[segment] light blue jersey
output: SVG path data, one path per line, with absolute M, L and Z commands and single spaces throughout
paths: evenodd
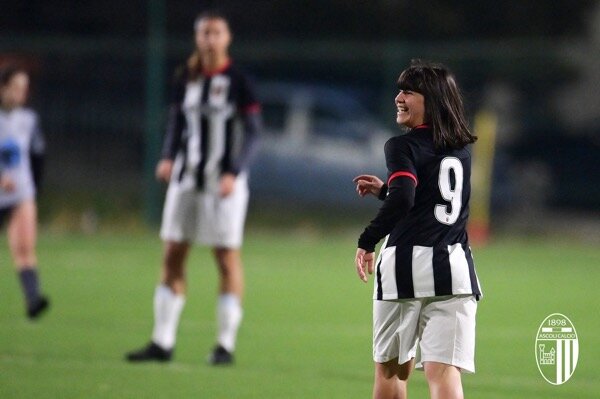
M 7 192 L 0 189 L 0 209 L 14 206 L 26 200 L 35 198 L 36 192 L 31 160 L 31 156 L 42 156 L 45 150 L 45 143 L 39 125 L 37 113 L 27 108 L 17 108 L 9 111 L 0 109 L 0 174 L 9 176 L 15 185 L 14 191 Z

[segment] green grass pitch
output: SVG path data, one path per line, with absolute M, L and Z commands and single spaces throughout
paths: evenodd
M 39 251 L 43 289 L 51 295 L 53 308 L 41 321 L 29 322 L 24 317 L 21 296 L 4 241 L 0 253 L 0 398 L 370 398 L 372 386 L 371 339 L 371 284 L 365 285 L 355 277 L 353 262 L 355 238 L 345 235 L 303 235 L 248 231 L 244 252 L 247 281 L 244 322 L 239 337 L 236 366 L 229 368 L 210 368 L 204 360 L 214 341 L 216 272 L 207 249 L 194 249 L 189 264 L 189 292 L 180 327 L 175 360 L 170 364 L 131 365 L 123 361 L 123 353 L 146 343 L 151 332 L 153 291 L 157 278 L 162 246 L 154 234 L 81 236 L 43 234 L 40 238 Z M 478 308 L 476 374 L 463 376 L 467 398 L 600 398 L 600 316 L 598 308 L 600 281 L 600 249 L 588 245 L 550 241 L 507 239 L 474 251 L 479 275 L 485 295 Z M 565 313 L 574 323 L 580 340 L 579 362 L 573 378 L 562 386 L 551 386 L 539 375 L 534 358 L 534 341 L 540 322 L 553 312 Z M 422 372 L 413 373 L 408 395 L 413 398 L 429 397 Z

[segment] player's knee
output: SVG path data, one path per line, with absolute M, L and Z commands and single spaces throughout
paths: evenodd
M 13 247 L 13 256 L 16 264 L 21 265 L 34 265 L 36 262 L 36 258 L 33 247 L 34 246 L 22 243 L 24 244 L 18 244 Z
M 188 247 L 187 244 L 177 243 L 167 243 L 165 250 L 164 259 L 164 263 L 166 268 L 176 270 L 182 268 L 187 252 Z
M 170 262 L 167 260 L 164 264 L 163 269 L 163 273 L 164 279 L 167 284 L 183 279 L 184 279 L 185 275 L 184 264 L 177 262 Z
M 424 362 L 424 371 L 427 381 L 431 384 L 438 384 L 458 378 L 460 379 L 460 371 L 454 366 L 446 364 L 434 362 Z
M 238 272 L 240 265 L 239 257 L 233 250 L 221 248 L 216 248 L 214 252 L 216 262 L 220 273 L 223 277 L 227 277 L 232 275 Z
M 395 377 L 395 372 L 392 368 L 385 364 L 377 363 L 376 365 L 376 369 L 375 373 L 377 379 L 389 379 Z

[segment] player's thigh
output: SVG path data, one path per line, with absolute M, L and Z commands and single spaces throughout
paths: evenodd
M 427 362 L 436 362 L 451 365 L 467 372 L 474 372 L 475 334 L 476 313 L 477 303 L 474 295 L 460 295 L 433 299 L 424 304 L 421 317 L 420 363 L 418 367 Z
M 11 213 L 7 230 L 10 249 L 16 257 L 30 256 L 34 253 L 37 231 L 37 208 L 34 200 L 27 200 L 16 205 Z
M 195 235 L 197 220 L 197 203 L 199 194 L 192 188 L 185 188 L 174 182 L 169 185 L 164 203 L 160 235 L 164 242 L 189 242 L 195 240 Z
M 402 364 L 398 364 L 398 358 L 394 358 L 384 363 L 375 363 L 375 372 L 376 378 L 390 379 L 396 377 L 401 380 L 406 381 L 410 375 L 414 367 L 414 358 Z
M 249 193 L 246 181 L 244 180 L 237 181 L 233 192 L 228 196 L 220 199 L 217 208 L 217 222 L 221 225 L 224 230 L 233 230 L 237 232 L 243 229 L 249 200 Z
M 393 359 L 397 358 L 397 363 L 403 364 L 415 357 L 418 336 L 419 316 L 421 305 L 421 301 L 417 299 L 412 300 L 390 301 L 381 301 L 375 300 L 373 304 L 373 358 L 376 363 L 386 363 Z
M 179 242 L 175 241 L 164 241 L 164 255 L 165 263 L 164 261 L 166 267 L 176 267 L 181 266 L 184 262 L 188 254 L 190 246 L 190 243 L 186 241 Z
M 200 205 L 201 209 L 200 214 L 201 216 L 198 225 L 198 241 L 203 244 L 217 248 L 232 249 L 237 249 L 241 246 L 243 238 L 243 233 L 249 198 L 249 194 L 246 182 L 242 181 L 236 181 L 236 185 L 234 190 L 230 195 L 223 197 L 217 194 L 207 194 L 202 196 Z

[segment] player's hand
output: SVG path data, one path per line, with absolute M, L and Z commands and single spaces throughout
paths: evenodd
M 15 189 L 15 185 L 13 180 L 8 176 L 4 174 L 0 176 L 0 190 L 4 191 L 9 193 L 14 191 Z
M 226 197 L 230 195 L 233 191 L 235 185 L 236 177 L 234 174 L 230 173 L 226 173 L 221 176 L 220 183 L 220 193 L 221 197 Z
M 157 165 L 155 173 L 157 180 L 167 183 L 169 182 L 171 177 L 173 166 L 173 161 L 169 159 L 161 159 Z
M 374 267 L 374 252 L 368 252 L 362 248 L 358 248 L 356 252 L 355 260 L 356 270 L 359 278 L 366 283 L 368 280 L 366 272 L 373 275 Z
M 372 194 L 376 197 L 378 197 L 381 191 L 384 182 L 377 177 L 372 175 L 359 175 L 353 179 L 353 182 L 356 183 L 356 190 L 360 197 L 364 197 L 368 194 Z

